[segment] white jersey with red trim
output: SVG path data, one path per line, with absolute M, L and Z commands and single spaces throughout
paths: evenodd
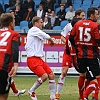
M 44 39 L 50 39 L 50 36 L 38 28 L 34 26 L 30 29 L 29 29 L 27 37 L 27 41 L 25 47 L 25 49 L 27 53 L 27 57 L 32 57 L 33 56 L 40 57 L 44 56 L 43 48 L 44 46 Z
M 61 31 L 61 35 L 65 37 L 66 39 L 66 35 L 72 30 L 72 26 L 71 23 L 68 23 L 64 28 L 62 32 Z

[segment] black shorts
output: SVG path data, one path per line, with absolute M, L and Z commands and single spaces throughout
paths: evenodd
M 86 79 L 90 81 L 91 81 L 97 78 L 94 76 L 93 75 L 91 72 L 91 70 L 89 68 L 88 66 L 86 74 Z
M 99 63 L 98 59 L 91 59 L 83 58 L 79 58 L 77 59 L 79 71 L 80 73 L 84 73 L 87 72 L 87 69 L 88 67 L 91 72 L 91 75 L 95 77 L 100 75 L 100 72 Z
M 0 94 L 5 94 L 9 93 L 9 91 L 11 83 L 11 79 L 8 74 L 8 72 L 1 70 L 0 71 Z

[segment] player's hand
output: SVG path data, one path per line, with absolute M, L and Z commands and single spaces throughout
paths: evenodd
M 50 45 L 53 46 L 54 44 L 53 40 L 50 38 L 49 41 L 50 41 Z
M 54 44 L 54 42 L 52 41 L 50 41 L 50 45 L 53 46 Z
M 14 64 L 14 68 L 13 66 L 11 70 L 9 73 L 10 77 L 13 78 L 16 74 L 18 66 L 17 65 L 19 64 L 15 65 Z

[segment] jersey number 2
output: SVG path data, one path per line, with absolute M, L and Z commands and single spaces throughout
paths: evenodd
M 0 38 L 2 37 L 4 38 L 0 39 L 0 47 L 1 46 L 7 46 L 7 41 L 6 41 L 10 36 L 11 33 L 9 32 L 2 32 L 4 33 L 0 34 Z

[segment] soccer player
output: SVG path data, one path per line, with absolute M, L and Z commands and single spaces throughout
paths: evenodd
M 25 46 L 25 47 L 27 54 L 27 64 L 30 70 L 35 73 L 38 77 L 37 81 L 35 82 L 28 92 L 29 93 L 32 100 L 37 100 L 36 93 L 35 95 L 35 90 L 44 82 L 48 79 L 49 79 L 49 83 L 50 95 L 50 100 L 54 100 L 55 99 L 55 95 L 56 85 L 54 78 L 54 74 L 50 68 L 42 59 L 42 58 L 44 55 L 43 51 L 44 43 L 43 44 L 44 39 L 50 40 L 49 41 L 51 46 L 55 45 L 54 44 L 54 43 L 49 35 L 44 32 L 41 30 L 43 25 L 43 22 L 41 18 L 36 16 L 32 18 L 33 27 L 30 29 L 29 29 L 27 37 L 27 42 Z
M 58 80 L 57 88 L 56 93 L 56 99 L 59 99 L 60 95 L 60 92 L 64 83 L 66 75 L 68 71 L 69 67 L 71 67 L 69 63 L 67 66 L 67 60 L 65 60 L 69 58 L 67 58 L 68 56 L 66 54 L 66 50 L 64 50 L 63 58 L 62 65 L 62 71 L 60 76 Z M 72 29 L 72 24 L 73 24 L 74 26 L 75 22 L 74 24 L 73 23 L 69 23 L 64 27 L 64 28 L 62 32 L 61 33 L 61 39 L 65 44 L 66 42 L 66 36 Z M 76 10 L 75 14 L 75 18 L 80 18 L 83 20 L 84 18 L 85 20 L 85 14 L 84 10 L 80 9 L 79 9 L 77 10 Z M 72 21 L 74 22 L 75 19 Z M 72 59 L 70 58 L 69 56 L 70 60 Z M 71 61 L 71 62 L 72 62 L 73 61 Z
M 80 74 L 81 79 L 80 80 L 80 84 L 78 84 L 79 89 L 79 93 L 81 91 L 84 85 L 85 78 L 86 76 L 87 68 L 89 67 L 90 72 L 91 70 L 91 75 L 95 77 L 96 77 L 98 84 L 99 89 L 100 87 L 100 71 L 98 59 L 97 59 L 99 54 L 98 49 L 98 43 L 100 46 L 100 37 L 98 28 L 98 24 L 96 22 L 99 16 L 98 15 L 98 9 L 94 8 L 90 7 L 92 8 L 88 8 L 87 13 L 88 20 L 87 18 L 87 20 L 83 20 L 76 23 L 71 32 L 70 35 L 69 39 L 72 45 L 74 45 L 76 49 L 77 61 Z M 87 98 L 83 97 L 84 98 L 80 98 L 80 100 L 88 100 Z
M 20 34 L 19 34 L 11 29 L 14 27 L 15 19 L 14 21 L 14 16 L 10 13 L 5 13 L 6 14 L 2 14 L 0 17 L 0 23 L 2 28 L 0 30 L 0 81 L 1 79 L 0 84 L 0 100 L 7 100 L 10 87 L 11 83 L 11 78 L 12 78 L 16 75 L 18 64 L 18 56 L 19 52 L 18 48 L 19 46 L 19 42 Z

